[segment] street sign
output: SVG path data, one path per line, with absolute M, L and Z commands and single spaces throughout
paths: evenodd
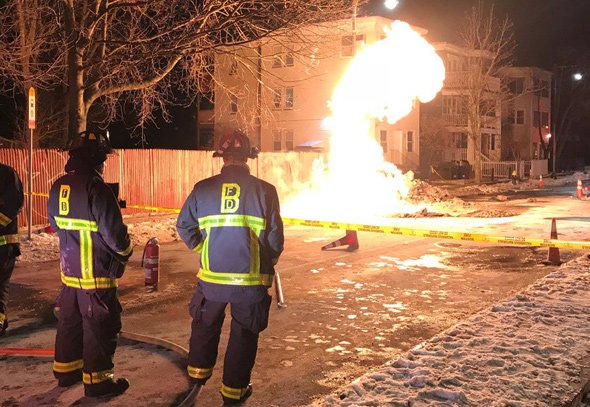
M 28 128 L 31 129 L 35 129 L 36 124 L 35 109 L 35 91 L 33 87 L 31 87 L 30 86 L 28 95 L 29 99 L 28 104 Z

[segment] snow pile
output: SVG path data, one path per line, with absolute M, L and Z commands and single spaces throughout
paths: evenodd
M 576 397 L 586 382 L 581 378 L 590 346 L 590 260 L 585 255 L 569 263 L 530 286 L 522 293 L 500 304 L 476 314 L 464 322 L 445 331 L 411 350 L 404 356 L 358 379 L 335 395 L 328 396 L 323 402 L 322 406 L 404 406 L 433 404 L 446 405 L 502 406 L 565 405 Z
M 20 262 L 37 262 L 57 260 L 59 259 L 59 241 L 57 235 L 52 233 L 32 233 L 30 242 L 25 235 L 21 235 L 21 240 L 20 247 L 21 255 L 16 260 Z
M 147 216 L 143 215 L 139 216 L 126 216 L 124 220 L 128 226 L 128 230 L 132 243 L 138 247 L 143 247 L 147 242 L 149 238 L 154 237 L 158 238 L 160 244 L 179 240 L 178 239 L 175 226 L 177 215 L 173 214 L 162 216 L 159 213 L 158 216 Z M 32 233 L 30 242 L 25 235 L 21 231 L 21 242 L 20 246 L 21 254 L 16 260 L 20 262 L 38 262 L 59 260 L 59 237 L 54 233 Z
M 531 182 L 527 179 L 514 184 L 510 181 L 502 182 L 492 184 L 468 185 L 457 189 L 452 193 L 457 196 L 461 196 L 479 194 L 501 194 L 502 192 L 518 190 L 528 190 L 538 188 L 539 180 L 540 179 L 536 178 Z M 578 179 L 585 180 L 589 180 L 588 175 L 581 172 L 577 172 L 566 176 L 561 176 L 555 179 L 547 176 L 543 178 L 543 184 L 545 188 L 568 185 L 573 185 L 573 191 L 575 191 L 575 185 Z

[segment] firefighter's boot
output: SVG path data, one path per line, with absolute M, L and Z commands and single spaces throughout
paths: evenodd
M 58 378 L 58 386 L 61 387 L 69 387 L 76 384 L 77 383 L 82 382 L 83 378 L 81 369 L 70 373 L 66 376 Z
M 251 395 L 253 391 L 252 385 L 248 383 L 248 385 L 239 399 L 235 399 L 227 397 L 222 395 L 223 400 L 224 402 L 224 406 L 235 405 L 240 404 L 246 401 Z
M 128 380 L 124 378 L 120 378 L 115 381 L 111 379 L 101 382 L 96 384 L 86 385 L 85 390 L 85 397 L 99 397 L 108 396 L 110 397 L 117 396 L 123 393 L 128 389 L 130 384 Z

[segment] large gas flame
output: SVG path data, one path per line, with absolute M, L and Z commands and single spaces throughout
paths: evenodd
M 396 20 L 386 32 L 386 38 L 357 51 L 347 70 L 334 91 L 330 104 L 332 115 L 327 119 L 331 132 L 329 162 L 326 167 L 321 161 L 314 164 L 314 178 L 311 186 L 283 205 L 283 213 L 289 216 L 330 220 L 356 220 L 384 216 L 394 213 L 413 211 L 403 199 L 408 194 L 413 174 L 402 174 L 395 165 L 384 160 L 382 149 L 371 132 L 371 123 L 376 119 L 393 124 L 411 112 L 416 99 L 426 103 L 433 99 L 442 86 L 445 74 L 443 62 L 429 43 L 406 23 Z

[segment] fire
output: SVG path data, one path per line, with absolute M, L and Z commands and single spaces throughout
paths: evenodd
M 332 114 L 327 120 L 331 131 L 329 161 L 327 166 L 320 161 L 314 163 L 314 176 L 310 186 L 283 205 L 283 213 L 288 216 L 334 220 L 357 220 L 372 217 L 381 217 L 400 212 L 413 212 L 412 205 L 403 201 L 409 191 L 413 176 L 412 172 L 404 175 L 394 164 L 384 160 L 382 149 L 371 132 L 371 126 L 374 119 L 393 124 L 411 112 L 416 99 L 426 103 L 433 99 L 442 86 L 445 74 L 443 62 L 429 43 L 406 23 L 396 20 L 386 32 L 386 38 L 357 51 L 347 70 L 334 91 L 329 104 Z

